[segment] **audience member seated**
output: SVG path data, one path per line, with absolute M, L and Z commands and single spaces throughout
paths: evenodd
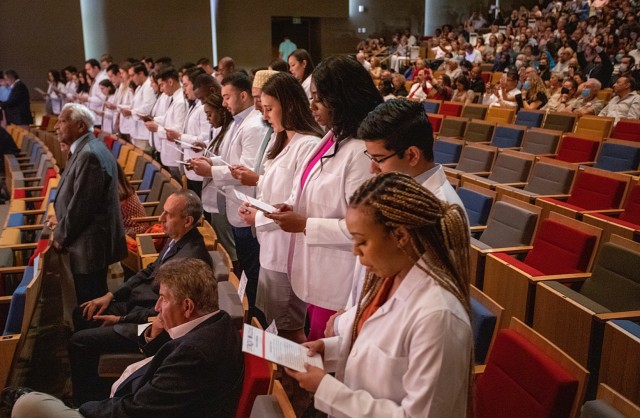
M 129 238 L 135 239 L 136 235 L 145 231 L 149 225 L 145 222 L 134 222 L 132 219 L 147 216 L 144 208 L 138 196 L 128 180 L 121 166 L 118 164 L 118 191 L 123 224 L 126 233 Z
M 481 67 L 475 65 L 470 71 L 470 78 L 469 80 L 470 84 L 470 88 L 474 93 L 478 93 L 483 94 L 486 92 L 486 84 L 482 76 L 482 72 Z
M 150 357 L 129 366 L 111 388 L 111 393 L 104 399 L 81 403 L 78 410 L 69 408 L 61 400 L 40 392 L 29 392 L 23 388 L 12 391 L 25 394 L 17 398 L 11 416 L 18 418 L 34 417 L 45 418 L 67 417 L 72 418 L 149 416 L 154 417 L 196 417 L 211 416 L 214 410 L 216 417 L 233 417 L 242 388 L 243 372 L 243 359 L 240 336 L 227 313 L 219 309 L 217 285 L 212 268 L 201 260 L 195 259 L 169 261 L 160 268 L 156 277 L 159 284 L 159 298 L 155 308 L 159 315 L 140 337 L 140 348 Z M 9 395 L 10 388 L 3 393 Z
M 545 85 L 543 81 L 535 72 L 531 66 L 527 69 L 532 69 L 532 70 L 523 84 L 521 95 L 516 95 L 516 99 L 519 109 L 534 110 L 540 109 L 542 107 L 548 102 Z
M 442 74 L 433 81 L 432 88 L 428 91 L 427 95 L 429 99 L 438 100 L 450 100 L 453 93 L 451 79 L 447 74 Z
M 501 78 L 499 85 L 495 86 L 489 97 L 485 100 L 485 104 L 489 104 L 490 106 L 507 107 L 517 107 L 516 96 L 522 92 L 517 88 L 519 75 L 516 71 L 510 71 Z
M 613 87 L 614 95 L 606 106 L 602 110 L 599 114 L 599 116 L 615 117 L 616 124 L 619 119 L 636 119 L 640 118 L 640 96 L 635 91 L 636 87 L 633 78 L 626 76 L 620 76 Z
M 598 115 L 606 104 L 597 96 L 601 89 L 601 82 L 594 78 L 590 78 L 578 87 L 579 96 L 573 105 L 572 112 L 581 115 Z
M 574 78 L 568 77 L 564 80 L 560 93 L 560 100 L 555 108 L 551 108 L 548 106 L 544 108 L 545 110 L 561 112 L 571 112 L 578 100 L 577 93 L 578 84 Z
M 396 73 L 392 74 L 392 79 L 393 89 L 392 94 L 397 97 L 405 97 L 409 94 L 406 89 L 405 82 L 406 81 L 403 75 Z
M 470 88 L 470 84 L 468 78 L 461 74 L 455 81 L 455 88 L 452 95 L 451 100 L 453 102 L 459 102 L 465 105 L 473 103 L 475 97 L 474 93 Z
M 74 397 L 76 404 L 105 397 L 108 390 L 97 376 L 97 368 L 100 353 L 138 352 L 137 335 L 138 324 L 146 323 L 150 317 L 156 314 L 154 307 L 158 299 L 158 288 L 154 281 L 160 267 L 172 259 L 196 258 L 204 261 L 211 266 L 212 260 L 205 246 L 204 240 L 196 225 L 202 215 L 202 205 L 199 199 L 191 189 L 173 193 L 165 203 L 163 212 L 160 219 L 166 233 L 171 239 L 160 253 L 157 260 L 122 284 L 114 293 L 109 292 L 101 297 L 82 304 L 75 314 L 76 332 L 71 338 L 69 347 Z

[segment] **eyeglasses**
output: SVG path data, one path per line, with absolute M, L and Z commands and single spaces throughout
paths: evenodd
M 379 165 L 380 164 L 389 159 L 399 154 L 402 151 L 397 151 L 387 156 L 381 158 L 377 158 L 368 153 L 365 149 L 364 153 L 371 161 Z

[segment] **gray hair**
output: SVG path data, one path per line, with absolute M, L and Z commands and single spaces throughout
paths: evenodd
M 80 121 L 86 125 L 88 131 L 92 131 L 94 127 L 95 122 L 95 118 L 93 112 L 87 107 L 81 104 L 77 103 L 66 103 L 62 109 L 61 113 L 67 109 L 69 113 L 69 119 L 75 122 Z
M 199 222 L 203 214 L 203 208 L 202 203 L 200 199 L 196 193 L 189 189 L 186 189 L 175 192 L 173 195 L 180 198 L 184 199 L 184 206 L 182 212 L 184 217 L 190 216 L 193 218 L 193 222 L 192 226 Z
M 589 85 L 593 85 L 593 88 L 596 90 L 601 90 L 602 86 L 601 82 L 597 79 L 593 78 L 590 78 L 586 80 L 585 84 L 588 83 Z

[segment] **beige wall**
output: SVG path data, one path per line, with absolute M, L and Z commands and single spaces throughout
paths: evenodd
M 84 60 L 83 36 L 79 1 L 63 0 L 59 1 L 25 0 L 0 0 L 0 69 L 14 68 L 31 89 L 32 99 L 38 99 L 36 92 L 34 96 L 33 87 L 39 87 L 46 90 L 47 71 L 52 68 L 59 69 L 71 64 L 80 65 Z

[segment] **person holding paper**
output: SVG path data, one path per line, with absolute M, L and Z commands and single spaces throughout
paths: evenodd
M 344 308 L 352 285 L 355 257 L 351 252 L 351 237 L 346 228 L 344 217 L 346 213 L 349 198 L 362 182 L 370 177 L 369 168 L 370 163 L 364 152 L 366 147 L 362 141 L 355 139 L 358 127 L 367 114 L 383 101 L 368 72 L 355 59 L 344 56 L 332 56 L 320 63 L 313 72 L 311 87 L 313 98 L 311 105 L 312 114 L 320 125 L 330 127 L 330 131 L 306 158 L 301 178 L 294 182 L 293 193 L 277 213 L 267 214 L 283 231 L 293 233 L 287 267 L 294 292 L 302 300 L 310 305 L 308 311 L 311 323 L 311 328 L 308 338 L 314 340 L 322 337 L 328 318 L 339 309 Z M 327 266 L 332 268 L 327 275 Z
M 159 84 L 161 91 L 170 99 L 165 113 L 159 116 L 155 116 L 153 121 L 144 122 L 147 128 L 156 138 L 156 146 L 159 146 L 161 161 L 164 166 L 168 167 L 171 174 L 175 179 L 180 180 L 181 176 L 177 161 L 182 161 L 182 150 L 179 144 L 168 138 L 166 128 L 175 131 L 182 129 L 186 117 L 188 112 L 188 106 L 181 86 L 178 72 L 174 68 L 169 68 L 159 75 Z
M 303 164 L 311 150 L 317 146 L 323 133 L 320 127 L 313 117 L 308 106 L 308 100 L 302 87 L 295 77 L 287 73 L 278 73 L 270 76 L 263 86 L 261 97 L 264 117 L 274 129 L 264 164 L 264 174 L 259 177 L 256 193 L 257 199 L 269 203 L 281 202 L 287 199 L 296 182 L 300 177 L 303 168 Z M 261 212 L 246 204 L 238 209 L 239 216 L 249 225 L 255 225 L 258 239 L 260 243 L 260 269 L 256 305 L 265 315 L 268 324 L 275 320 L 279 335 L 297 342 L 305 341 L 304 329 L 306 304 L 298 298 L 292 290 L 287 271 L 287 266 L 291 234 L 283 231 Z
M 53 69 L 48 71 L 48 86 L 45 97 L 46 101 L 45 107 L 50 114 L 57 115 L 59 114 L 62 108 L 64 91 L 65 87 L 61 80 L 60 74 L 58 70 Z
M 322 354 L 324 370 L 306 364 L 306 373 L 287 369 L 287 373 L 299 382 L 302 388 L 315 393 L 315 408 L 336 417 L 466 417 L 471 380 L 473 336 L 470 324 L 469 272 L 469 243 L 468 224 L 462 207 L 443 202 L 408 175 L 397 173 L 382 173 L 362 184 L 350 199 L 346 217 L 347 228 L 353 237 L 353 251 L 369 271 L 358 303 L 344 314 L 342 320 L 348 324 L 344 335 L 306 343 L 310 355 Z
M 121 133 L 130 135 L 132 140 L 148 139 L 149 134 L 144 125 L 144 121 L 137 115 L 149 115 L 156 102 L 157 96 L 152 86 L 152 80 L 145 65 L 140 63 L 128 69 L 128 73 L 130 78 L 136 86 L 130 107 L 123 104 L 119 106 L 121 117 Z

